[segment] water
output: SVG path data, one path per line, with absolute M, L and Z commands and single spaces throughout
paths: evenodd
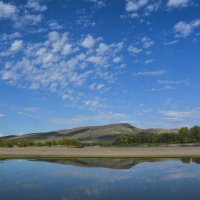
M 34 199 L 49 200 L 53 199 L 58 200 L 73 199 L 90 200 L 101 199 L 116 200 L 120 199 L 141 200 L 153 200 L 157 199 L 168 200 L 178 200 L 199 199 L 200 193 L 200 167 L 199 163 L 200 159 L 142 159 L 138 158 L 116 159 L 86 159 L 53 159 L 31 160 L 20 159 L 4 160 L 0 160 L 0 200 L 30 200 Z

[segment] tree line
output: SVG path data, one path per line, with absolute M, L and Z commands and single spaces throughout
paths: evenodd
M 77 147 L 81 146 L 79 140 L 75 139 L 64 138 L 57 140 L 36 141 L 28 141 L 22 140 L 24 141 L 17 140 L 13 140 L 9 139 L 5 140 L 0 140 L 0 147 L 13 147 L 15 146 L 20 147 L 37 146 L 50 146 L 48 147 L 55 146 L 70 146 Z
M 175 144 L 194 143 L 200 143 L 200 126 L 195 126 L 191 128 L 185 127 L 180 128 L 178 133 L 177 134 L 173 133 L 168 133 L 160 134 L 156 133 L 152 134 L 139 134 L 135 135 L 131 134 L 127 135 L 121 135 L 117 137 L 113 143 L 113 145 L 124 146 L 128 145 L 145 144 Z

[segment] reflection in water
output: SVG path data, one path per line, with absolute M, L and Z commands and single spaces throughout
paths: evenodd
M 200 176 L 200 171 L 199 158 L 164 159 L 124 158 L 81 158 L 79 159 L 51 159 L 29 160 L 15 159 L 17 160 L 5 160 L 0 162 L 0 200 L 30 199 L 54 199 L 58 200 L 73 199 L 123 199 L 140 200 L 151 199 L 177 200 L 192 199 L 199 199 L 200 191 L 199 192 Z
M 166 159 L 156 158 L 86 158 L 66 159 L 61 159 L 49 158 L 47 159 L 34 159 L 37 161 L 43 161 L 53 163 L 65 164 L 77 166 L 86 167 L 99 167 L 115 169 L 129 169 L 136 165 L 140 163 L 147 162 L 153 162 L 166 161 Z
M 115 169 L 129 169 L 141 163 L 146 162 L 160 162 L 170 160 L 180 160 L 182 163 L 187 164 L 191 163 L 192 162 L 198 164 L 200 164 L 200 158 L 190 158 L 184 157 L 186 158 L 173 158 L 175 159 L 169 158 L 171 159 L 163 158 L 86 158 L 66 159 L 58 158 L 34 159 L 36 161 L 41 162 L 46 162 L 62 164 L 78 166 L 83 167 L 99 167 Z

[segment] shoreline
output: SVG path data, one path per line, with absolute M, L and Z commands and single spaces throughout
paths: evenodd
M 76 148 L 62 147 L 28 147 L 0 148 L 0 159 L 13 158 L 171 158 L 194 157 L 200 157 L 200 147 L 171 147 L 173 148 L 167 147 L 97 147 L 93 147 Z

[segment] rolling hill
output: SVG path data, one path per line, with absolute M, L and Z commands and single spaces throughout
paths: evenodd
M 105 142 L 114 141 L 115 138 L 120 135 L 129 134 L 151 134 L 156 133 L 160 134 L 167 133 L 177 133 L 179 129 L 141 129 L 133 126 L 127 123 L 118 123 L 116 124 L 112 124 L 100 126 L 89 126 L 70 129 L 54 131 L 47 132 L 41 133 L 32 133 L 19 136 L 10 136 L 9 139 L 30 140 L 46 140 L 50 139 L 69 138 L 74 138 L 79 140 L 83 142 Z

